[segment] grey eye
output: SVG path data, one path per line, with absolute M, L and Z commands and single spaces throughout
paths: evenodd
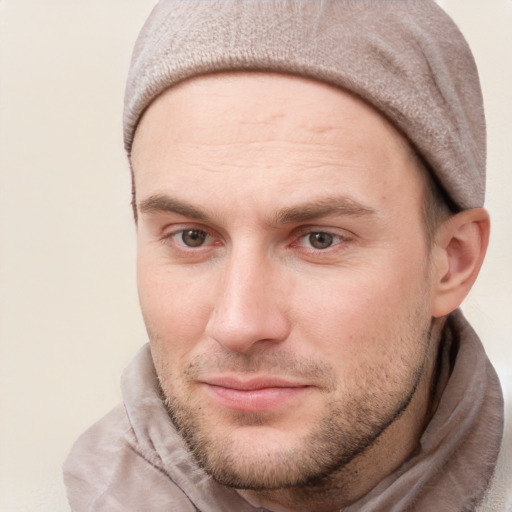
M 204 244 L 207 237 L 207 233 L 201 230 L 193 229 L 185 230 L 181 233 L 181 239 L 184 245 L 191 247 L 198 247 Z
M 323 232 L 315 232 L 308 235 L 308 240 L 311 246 L 316 249 L 325 249 L 329 247 L 333 244 L 334 240 L 334 236 L 331 234 Z

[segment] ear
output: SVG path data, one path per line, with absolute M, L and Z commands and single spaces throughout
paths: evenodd
M 432 303 L 432 316 L 438 318 L 447 315 L 460 305 L 470 290 L 476 279 L 484 259 L 489 239 L 490 225 L 489 216 L 486 210 L 482 208 L 477 208 L 463 211 L 450 217 L 438 230 L 434 251 L 435 264 Z

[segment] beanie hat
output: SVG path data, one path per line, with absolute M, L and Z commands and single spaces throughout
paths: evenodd
M 460 209 L 479 207 L 484 203 L 486 142 L 483 101 L 475 62 L 466 41 L 450 17 L 432 0 L 161 0 L 154 8 L 139 35 L 134 49 L 126 89 L 124 111 L 124 143 L 129 155 L 137 126 L 145 110 L 158 95 L 168 88 L 191 77 L 222 71 L 262 71 L 292 74 L 311 78 L 348 90 L 374 107 L 405 135 L 453 202 Z

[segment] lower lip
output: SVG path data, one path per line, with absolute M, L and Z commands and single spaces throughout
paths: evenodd
M 307 386 L 297 387 L 275 387 L 247 390 L 241 390 L 211 385 L 207 385 L 208 392 L 213 399 L 220 404 L 231 409 L 248 412 L 263 412 L 272 410 L 288 402 L 301 396 L 308 388 Z

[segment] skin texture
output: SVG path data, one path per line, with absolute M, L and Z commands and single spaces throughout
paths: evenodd
M 427 244 L 421 208 L 425 181 L 404 139 L 380 114 L 348 93 L 299 77 L 241 73 L 199 77 L 164 92 L 147 110 L 136 133 L 132 154 L 138 213 L 138 281 L 140 300 L 157 372 L 173 420 L 201 465 L 219 482 L 235 487 L 251 503 L 274 510 L 336 510 L 358 499 L 412 454 L 433 406 L 431 396 L 440 324 L 432 321 L 455 308 L 476 276 L 486 244 L 485 215 L 461 216 L 441 231 L 434 248 Z

